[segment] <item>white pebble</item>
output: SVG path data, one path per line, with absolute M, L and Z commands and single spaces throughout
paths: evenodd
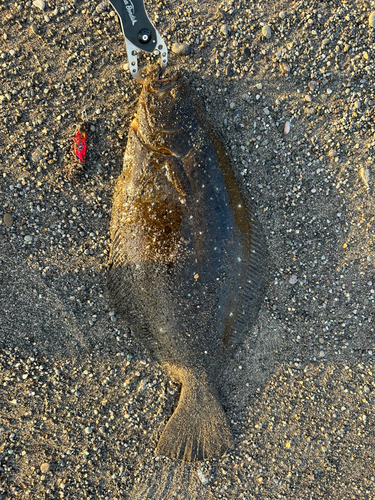
M 34 6 L 44 11 L 45 9 L 45 2 L 42 0 L 34 0 L 33 3 Z
M 367 166 L 363 167 L 364 166 L 360 167 L 359 172 L 361 178 L 367 190 L 369 189 L 370 173 L 370 171 L 368 167 Z
M 268 39 L 271 38 L 272 34 L 272 31 L 270 27 L 271 26 L 265 25 L 262 28 L 262 35 L 266 38 Z
M 292 275 L 289 280 L 289 283 L 292 284 L 296 284 L 298 280 L 298 277 L 296 275 Z
M 289 121 L 287 121 L 284 126 L 284 130 L 283 131 L 286 136 L 290 131 L 290 129 L 291 125 Z

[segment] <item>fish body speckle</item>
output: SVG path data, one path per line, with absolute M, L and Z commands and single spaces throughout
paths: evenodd
M 250 208 L 237 183 L 223 142 L 183 77 L 160 81 L 152 75 L 145 80 L 136 116 L 130 127 L 122 174 L 117 181 L 112 207 L 110 265 L 108 279 L 109 296 L 116 313 L 128 323 L 137 339 L 143 343 L 168 374 L 182 385 L 179 403 L 161 435 L 157 450 L 160 454 L 185 460 L 201 460 L 224 452 L 232 446 L 232 435 L 220 402 L 216 384 L 221 365 L 236 344 L 244 338 L 256 316 L 262 294 L 265 256 L 261 235 Z

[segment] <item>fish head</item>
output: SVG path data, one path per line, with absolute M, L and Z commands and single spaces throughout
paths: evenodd
M 171 155 L 181 159 L 191 150 L 190 132 L 183 127 L 186 121 L 185 117 L 191 115 L 191 99 L 189 99 L 189 89 L 184 78 L 177 74 L 161 79 L 159 69 L 151 67 L 146 75 L 140 97 L 136 116 L 131 125 L 133 130 L 146 147 L 162 154 Z

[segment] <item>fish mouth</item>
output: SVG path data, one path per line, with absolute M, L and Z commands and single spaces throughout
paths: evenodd
M 156 97 L 160 98 L 161 97 L 167 92 L 177 85 L 177 82 L 179 78 L 179 74 L 175 76 L 167 79 L 156 79 L 154 82 L 148 83 L 147 88 L 148 92 L 153 93 Z
M 144 90 L 152 94 L 156 97 L 160 98 L 167 92 L 177 85 L 177 83 L 180 78 L 180 74 L 176 74 L 170 77 L 166 78 L 161 78 L 161 69 L 159 66 L 158 68 L 152 67 L 148 75 L 145 80 L 144 85 Z

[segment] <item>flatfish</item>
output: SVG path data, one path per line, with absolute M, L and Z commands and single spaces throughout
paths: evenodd
M 247 333 L 256 315 L 262 296 L 265 260 L 264 244 L 252 211 L 236 180 L 223 141 L 184 77 L 161 79 L 151 70 L 143 85 L 136 116 L 130 126 L 122 173 L 118 179 L 114 194 L 110 229 L 111 243 L 108 278 L 108 289 L 111 302 L 118 316 L 125 320 L 138 340 L 146 346 L 154 358 L 171 378 L 182 385 L 178 405 L 164 429 L 158 443 L 157 452 L 162 455 L 186 461 L 200 460 L 222 454 L 232 446 L 233 437 L 219 398 L 217 381 L 221 366 Z

